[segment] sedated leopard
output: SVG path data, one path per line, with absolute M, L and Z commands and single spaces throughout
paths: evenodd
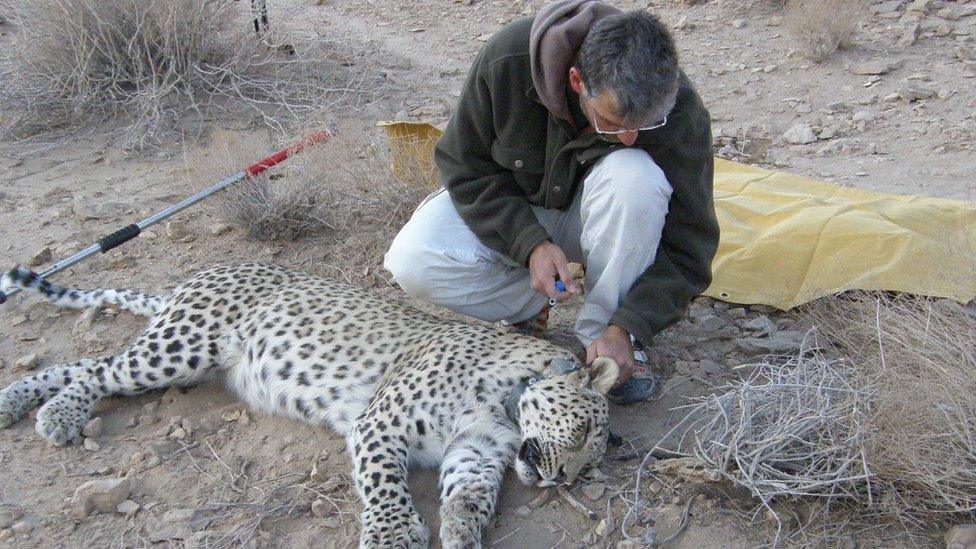
M 605 395 L 618 377 L 618 365 L 607 358 L 583 366 L 571 352 L 546 341 L 489 327 L 442 319 L 357 287 L 271 265 L 245 264 L 219 267 L 199 273 L 164 297 L 123 290 L 78 291 L 57 287 L 27 269 L 10 269 L 0 279 L 0 288 L 30 288 L 57 305 L 76 308 L 110 305 L 151 317 L 148 328 L 122 354 L 49 367 L 0 390 L 0 429 L 9 426 L 37 405 L 36 432 L 58 446 L 77 442 L 99 399 L 112 395 L 132 395 L 176 385 L 192 385 L 219 375 L 244 402 L 257 409 L 331 427 L 346 437 L 355 483 L 363 505 L 361 547 L 427 547 L 429 534 L 424 520 L 417 514 L 407 487 L 407 465 L 440 466 L 441 516 L 440 538 L 444 547 L 480 547 L 481 530 L 492 519 L 504 469 L 513 463 L 521 482 L 543 486 L 571 482 L 602 459 L 608 438 L 608 405 Z

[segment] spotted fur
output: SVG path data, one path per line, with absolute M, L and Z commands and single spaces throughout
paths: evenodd
M 246 264 L 216 268 L 200 273 L 165 296 L 150 296 L 124 290 L 75 291 L 59 288 L 22 268 L 6 272 L 0 280 L 0 287 L 28 287 L 56 304 L 72 307 L 112 304 L 151 317 L 147 330 L 122 354 L 49 367 L 0 391 L 0 428 L 9 426 L 39 404 L 35 430 L 56 446 L 77 442 L 96 405 L 104 396 L 137 394 L 176 385 L 191 385 L 211 377 L 223 377 L 227 385 L 252 407 L 319 425 L 327 424 L 347 438 L 355 482 L 363 503 L 361 547 L 427 547 L 429 531 L 414 507 L 407 486 L 407 465 L 440 466 L 441 538 L 444 547 L 480 547 L 481 530 L 492 518 L 503 472 L 514 460 L 521 481 L 543 485 L 573 481 L 582 470 L 598 464 L 606 445 L 608 421 L 606 394 L 617 375 L 617 365 L 607 360 L 563 374 L 547 374 L 552 361 L 577 361 L 569 351 L 541 340 L 488 327 L 441 319 L 353 286 L 269 265 Z M 518 403 L 506 412 L 506 401 Z

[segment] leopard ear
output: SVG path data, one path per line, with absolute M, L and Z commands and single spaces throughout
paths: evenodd
M 616 383 L 620 370 L 618 363 L 610 357 L 601 357 L 594 360 L 592 364 L 587 368 L 588 372 L 588 384 L 590 388 L 605 396 Z

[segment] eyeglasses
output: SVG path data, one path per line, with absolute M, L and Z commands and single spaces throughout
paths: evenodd
M 599 128 L 595 116 L 593 118 L 593 123 L 595 132 L 602 135 L 608 135 L 615 136 L 656 129 L 664 126 L 667 122 L 667 115 L 661 120 L 648 126 L 637 128 L 632 130 L 628 129 L 608 131 L 604 131 Z

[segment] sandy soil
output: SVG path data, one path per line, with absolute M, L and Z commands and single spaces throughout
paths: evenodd
M 222 387 L 208 385 L 103 402 L 97 411 L 104 428 L 88 447 L 52 448 L 34 434 L 31 417 L 0 433 L 0 503 L 24 512 L 15 530 L 0 530 L 0 546 L 144 546 L 152 543 L 308 547 L 356 545 L 358 504 L 346 480 L 349 468 L 342 441 L 329 431 L 244 411 Z M 914 46 L 897 46 L 908 18 L 905 7 L 866 18 L 853 46 L 817 65 L 801 57 L 777 12 L 721 0 L 693 6 L 658 1 L 614 3 L 625 8 L 649 8 L 673 25 L 686 69 L 713 113 L 717 154 L 847 185 L 890 192 L 973 200 L 976 184 L 973 68 L 976 15 L 952 20 L 935 16 L 939 8 L 967 9 L 969 2 L 933 2 Z M 179 200 L 208 183 L 187 178 L 183 148 L 175 143 L 148 156 L 126 156 L 112 127 L 79 130 L 72 138 L 47 141 L 43 135 L 22 143 L 0 143 L 0 262 L 23 263 L 47 245 L 56 259 L 68 255 L 102 235 Z M 486 547 L 613 547 L 621 539 L 620 524 L 639 459 L 677 420 L 673 408 L 733 375 L 728 369 L 751 359 L 736 342 L 753 333 L 744 325 L 765 313 L 782 332 L 803 331 L 782 313 L 701 300 L 686 319 L 658 339 L 651 353 L 663 376 L 663 395 L 655 402 L 613 410 L 615 429 L 627 443 L 609 453 L 602 480 L 576 492 L 601 518 L 589 522 L 556 496 L 506 480 L 497 521 L 486 533 Z M 333 0 L 270 2 L 274 23 L 332 27 L 379 42 L 386 66 L 399 88 L 386 99 L 362 110 L 339 113 L 340 128 L 359 130 L 398 115 L 435 122 L 448 118 L 468 65 L 488 35 L 513 19 L 532 14 L 541 2 L 492 1 Z M 201 206 L 177 218 L 191 237 L 174 240 L 159 226 L 124 247 L 60 274 L 57 280 L 81 287 L 131 287 L 152 291 L 166 290 L 202 267 L 245 260 L 274 262 L 328 276 L 345 276 L 331 236 L 284 244 L 255 243 L 236 230 L 215 235 L 213 213 Z M 0 384 L 8 384 L 27 371 L 14 365 L 33 352 L 40 367 L 82 357 L 119 352 L 142 328 L 142 320 L 110 309 L 90 318 L 18 296 L 0 308 Z M 761 514 L 754 524 L 734 510 L 748 500 L 715 492 L 696 500 L 688 529 L 674 547 L 745 547 L 767 540 L 775 525 Z M 656 493 L 648 509 L 630 523 L 630 535 L 665 537 L 676 526 L 687 499 L 695 494 L 678 478 L 661 477 L 643 489 Z M 132 475 L 133 512 L 74 518 L 71 495 L 86 480 Z M 436 473 L 421 471 L 412 477 L 412 488 L 422 513 L 437 532 Z M 804 146 L 785 143 L 782 134 L 797 123 L 808 123 L 821 137 Z M 578 304 L 569 303 L 555 319 L 552 337 L 570 346 L 569 321 Z M 910 83 L 932 91 L 932 97 L 910 102 L 895 96 Z M 898 66 L 877 77 L 855 73 L 878 59 Z M 353 275 L 354 280 L 395 296 L 396 292 L 375 279 Z M 876 546 L 879 540 L 856 536 L 842 542 Z M 704 319 L 718 319 L 719 327 L 703 328 Z

